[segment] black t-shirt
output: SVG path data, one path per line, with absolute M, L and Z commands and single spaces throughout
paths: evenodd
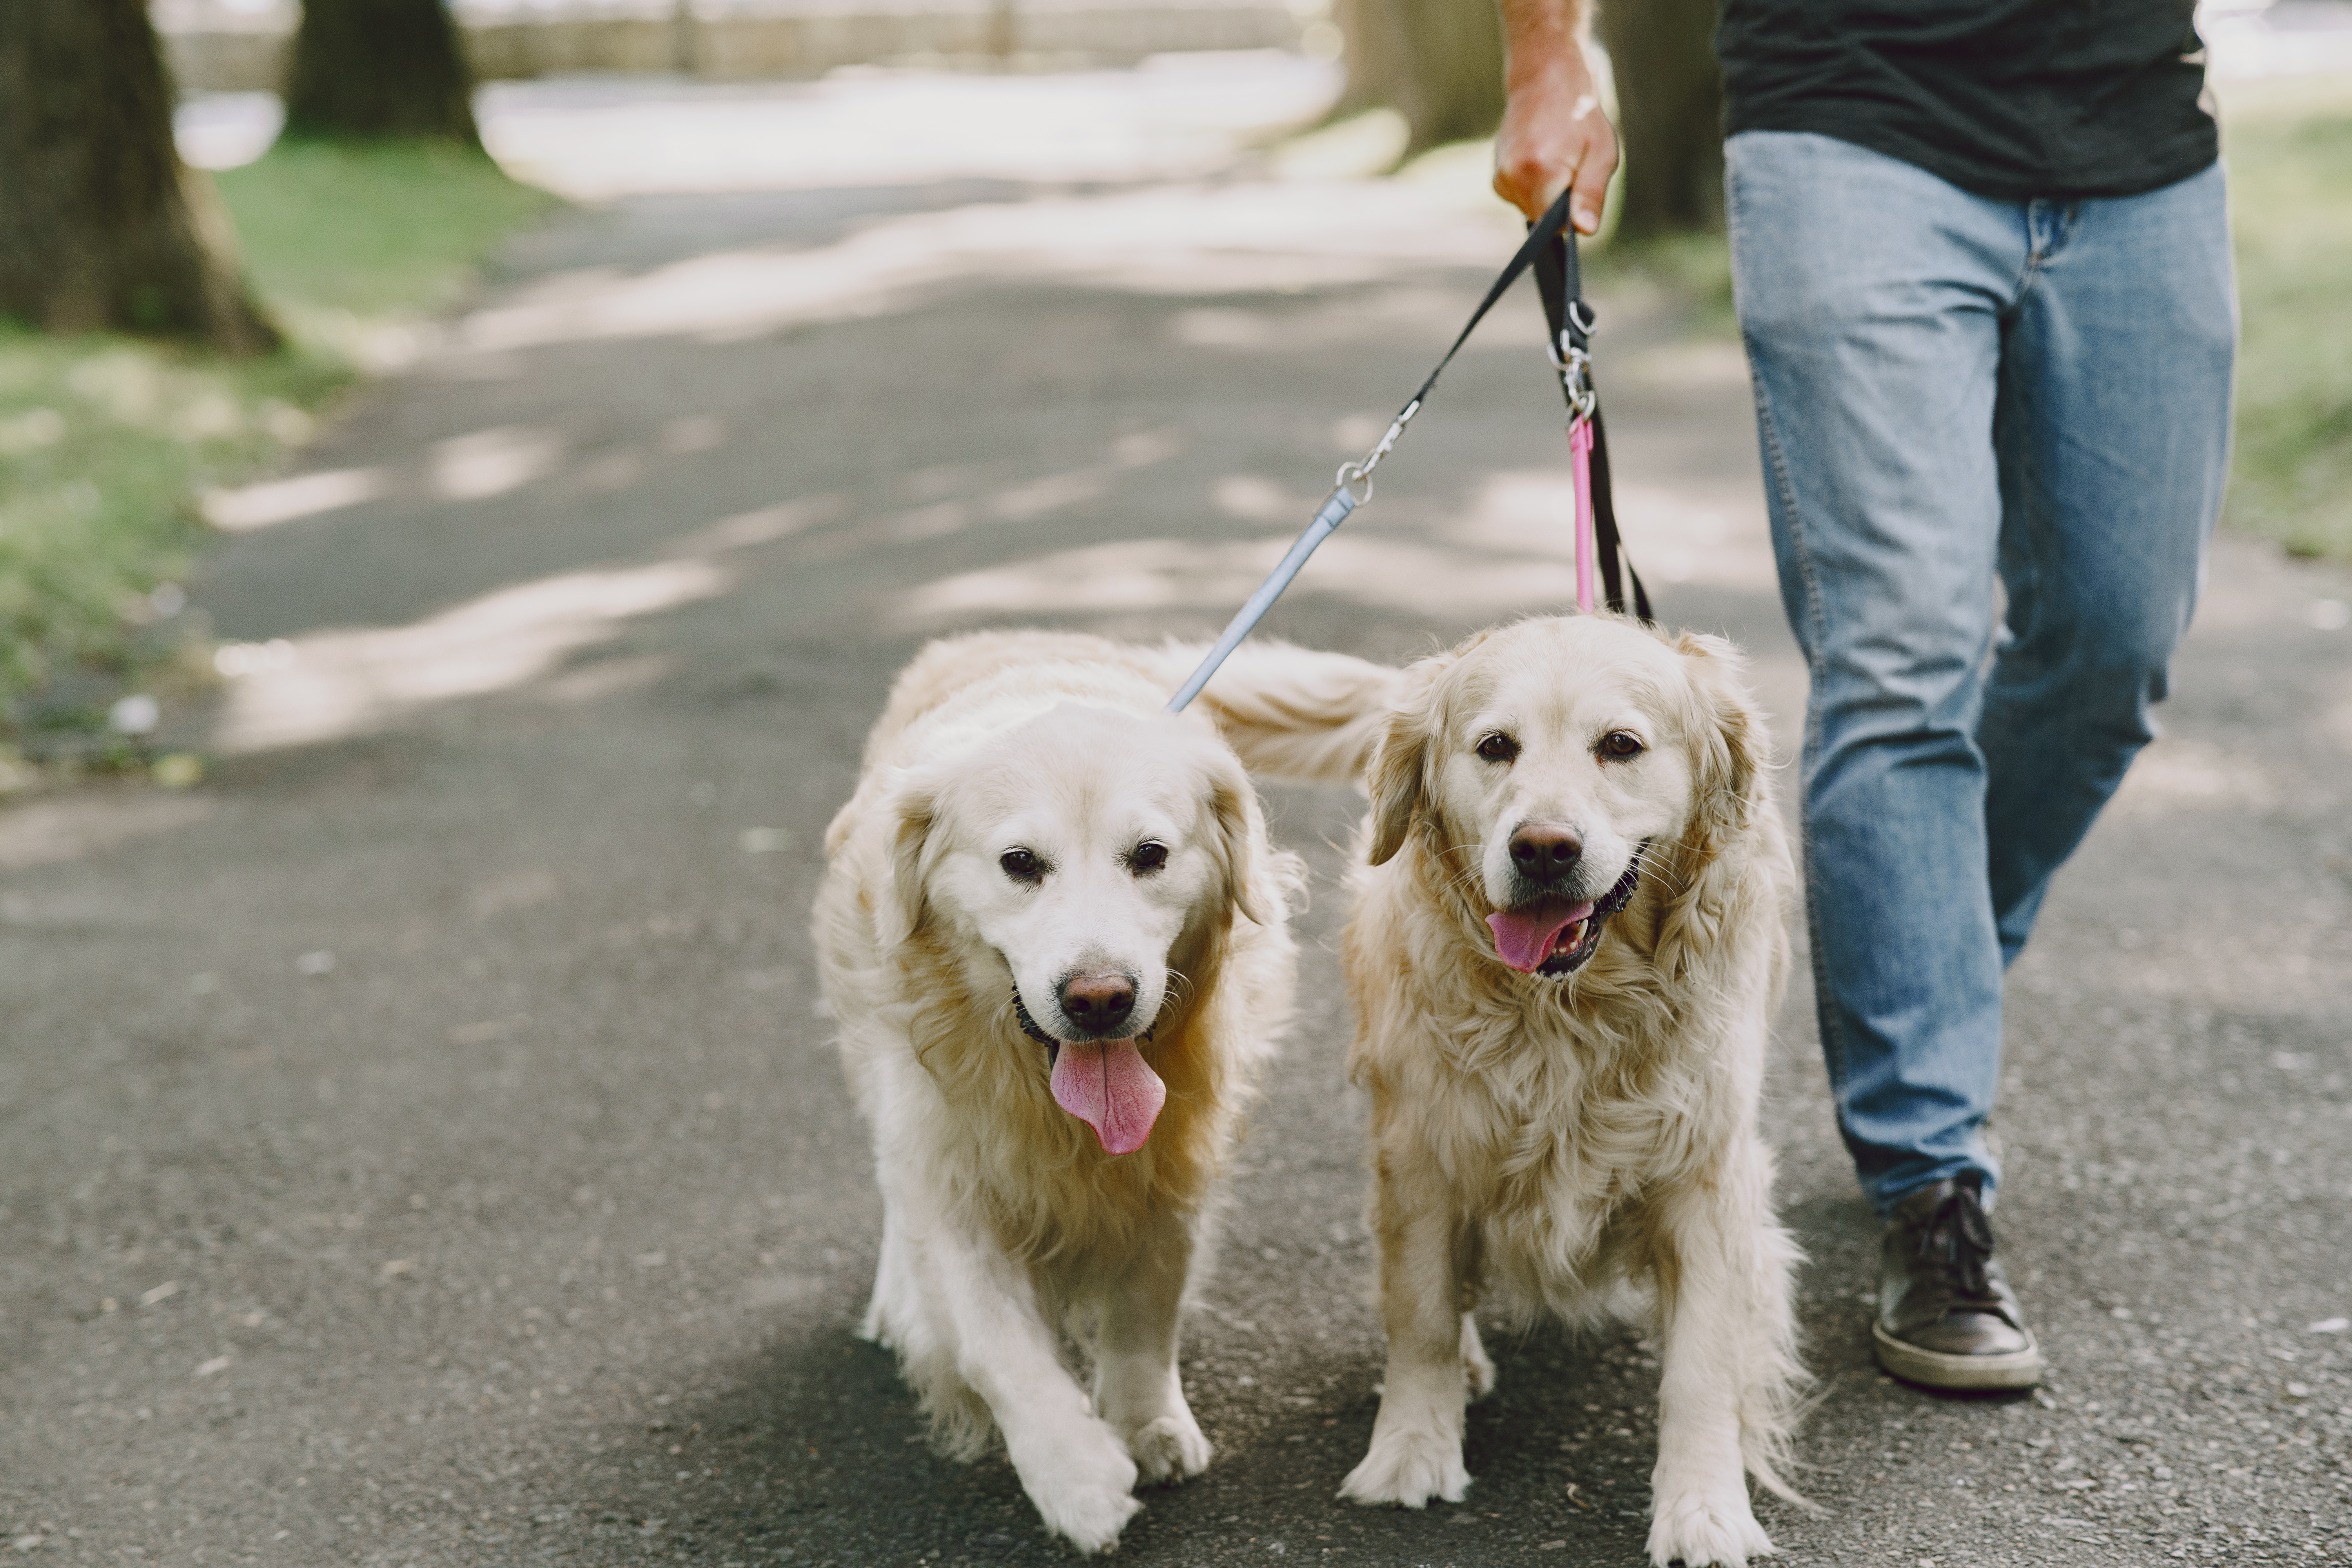
M 1751 130 L 1810 132 L 1838 138 L 1910 163 L 1968 190 L 2000 200 L 2080 199 L 2142 194 L 2200 172 L 2219 155 L 2216 124 L 2200 101 L 2204 76 L 2191 0 L 1724 0 L 1717 44 L 1724 72 L 1727 135 Z

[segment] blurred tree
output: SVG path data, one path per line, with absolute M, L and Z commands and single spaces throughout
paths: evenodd
M 286 89 L 286 133 L 291 137 L 333 139 L 399 137 L 444 138 L 478 147 L 480 140 L 471 107 L 472 76 L 445 0 L 305 0 Z
M 55 333 L 113 329 L 191 337 L 233 353 L 261 353 L 276 345 L 278 335 L 247 295 L 235 258 L 233 230 L 206 176 L 183 167 L 173 142 L 172 94 L 143 0 L 5 0 L 0 26 L 0 314 L 18 316 Z
M 1503 43 L 1495 0 L 1339 0 L 1337 14 L 1346 42 L 1348 81 L 1337 113 L 1353 113 L 1378 107 L 1394 108 L 1409 126 L 1408 157 L 1439 143 L 1487 135 L 1499 121 L 1503 104 Z
M 1616 233 L 1642 239 L 1671 232 L 1717 227 L 1722 221 L 1721 78 L 1712 42 L 1717 20 L 1717 0 L 1601 0 L 1597 18 L 1599 39 L 1608 52 L 1616 89 L 1624 171 Z

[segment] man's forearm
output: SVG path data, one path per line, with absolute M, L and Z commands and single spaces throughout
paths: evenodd
M 1533 219 L 1543 212 L 1564 186 L 1577 186 L 1571 216 L 1577 229 L 1589 235 L 1597 231 L 1606 184 L 1618 161 L 1613 132 L 1600 110 L 1599 96 L 1584 50 L 1585 0 L 1498 0 L 1506 48 L 1506 109 L 1496 142 L 1495 190 Z
M 1559 69 L 1564 60 L 1582 61 L 1585 14 L 1583 0 L 1498 0 L 1506 53 L 1505 72 L 1507 91 L 1519 80 Z

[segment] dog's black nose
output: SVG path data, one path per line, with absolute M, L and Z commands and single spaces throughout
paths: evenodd
M 1532 883 L 1549 884 L 1566 874 L 1576 865 L 1581 852 L 1581 841 L 1572 830 L 1559 825 L 1532 824 L 1521 826 L 1509 840 L 1509 853 L 1519 874 Z
M 1098 1037 L 1110 1037 L 1133 1011 L 1136 996 L 1134 982 L 1123 974 L 1098 973 L 1071 976 L 1062 984 L 1058 994 L 1059 1006 L 1072 1026 Z

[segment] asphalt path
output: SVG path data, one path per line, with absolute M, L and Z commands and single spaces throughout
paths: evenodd
M 1244 159 L 1201 179 L 948 179 L 642 195 L 562 216 L 510 248 L 477 306 L 348 409 L 282 488 L 245 496 L 246 525 L 191 588 L 240 673 L 174 728 L 219 759 L 198 791 L 85 790 L 0 812 L 0 1541 L 32 1563 L 1061 1563 L 1001 1456 L 964 1468 L 931 1455 L 888 1356 L 851 1335 L 875 1262 L 879 1203 L 817 1000 L 804 925 L 826 824 L 893 671 L 934 632 L 1034 623 L 1144 637 L 1213 630 L 1444 342 L 1509 235 L 1453 190 L 1273 179 Z M 2225 538 L 2155 747 L 2060 884 L 2011 988 L 2000 1229 L 2054 1372 L 2035 1398 L 1939 1399 L 1874 1371 L 1864 1302 L 1876 1236 L 1832 1131 L 1801 978 L 1781 1021 L 1769 1121 L 1805 1267 L 1801 1321 L 1822 1397 L 1799 1445 L 1817 1512 L 1759 1510 L 1791 1561 L 1824 1564 L 2352 1563 L 2352 644 L 2347 577 Z M 1218 1456 L 1203 1478 L 1147 1497 L 1122 1562 L 1638 1563 L 1656 1368 L 1640 1334 L 1493 1336 L 1500 1384 L 1469 1418 L 1470 1501 L 1405 1514 L 1334 1500 L 1372 1425 L 1381 1355 L 1336 959 L 1347 792 L 1278 791 L 1276 835 L 1313 864 L 1297 1018 L 1251 1128 L 1184 1352 L 1190 1396 Z M 1397 659 L 1565 595 L 1562 443 L 1529 301 L 1502 310 L 1269 628 L 1304 642 Z M 1603 298 L 1602 368 L 1631 540 L 1666 618 L 1745 645 L 1786 747 L 1801 718 L 1803 680 L 1771 587 L 1742 369 L 1723 322 L 1630 284 Z

